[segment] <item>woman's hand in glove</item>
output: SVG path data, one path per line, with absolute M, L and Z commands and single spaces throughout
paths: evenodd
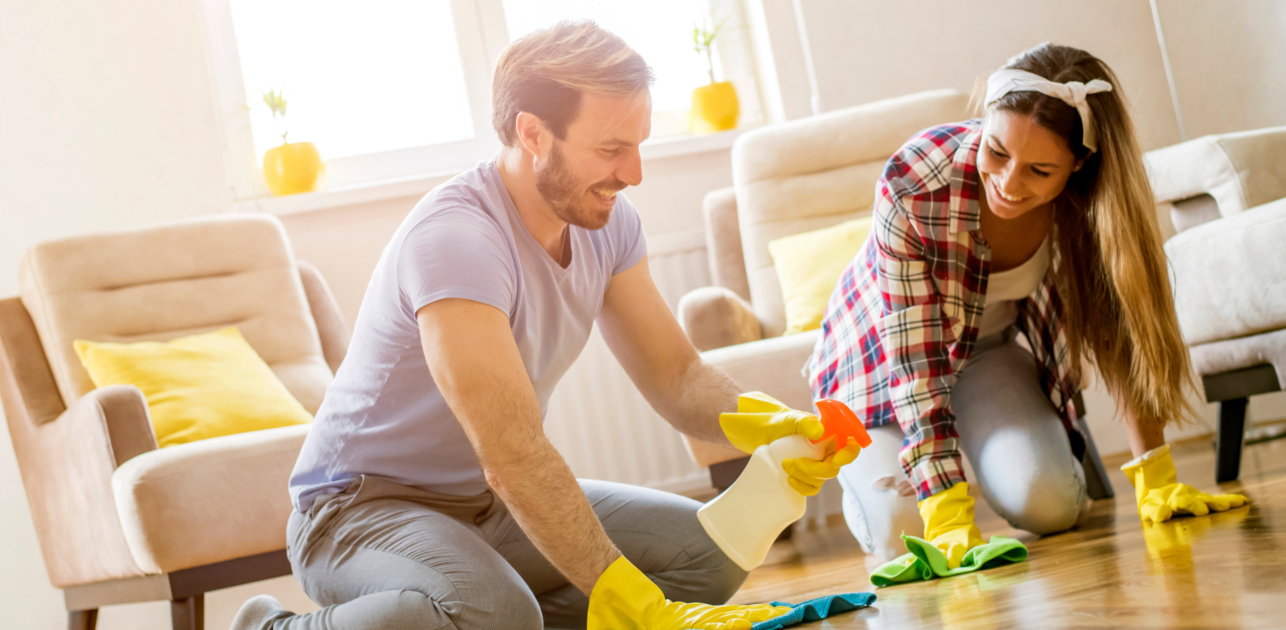
M 1136 490 L 1136 499 L 1140 516 L 1143 521 L 1163 522 L 1177 515 L 1189 514 L 1196 516 L 1203 516 L 1211 512 L 1220 512 L 1245 505 L 1249 501 L 1244 495 L 1226 494 L 1212 495 L 1201 492 L 1195 488 L 1178 482 L 1168 444 L 1146 453 L 1121 467 Z

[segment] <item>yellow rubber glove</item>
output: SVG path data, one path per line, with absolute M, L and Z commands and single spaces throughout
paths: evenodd
M 968 496 L 968 482 L 960 482 L 949 489 L 933 495 L 919 502 L 919 510 L 925 525 L 924 539 L 932 543 L 945 554 L 949 569 L 958 569 L 967 550 L 983 544 L 981 534 L 974 523 L 974 499 Z
M 667 601 L 660 589 L 624 557 L 620 557 L 605 570 L 596 583 L 590 597 L 586 630 L 748 630 L 753 624 L 785 614 L 792 609 L 764 604 L 744 606 L 715 606 Z
M 779 401 L 761 392 L 750 392 L 739 396 L 737 413 L 721 413 L 719 420 L 721 428 L 733 446 L 751 455 L 758 447 L 790 435 L 800 434 L 813 440 L 820 439 L 825 431 L 819 418 L 813 414 L 789 408 Z
M 1220 512 L 1245 505 L 1249 500 L 1243 495 L 1231 494 L 1209 495 L 1185 484 L 1178 483 L 1174 466 L 1170 453 L 1169 444 L 1150 451 L 1121 467 L 1135 489 L 1139 515 L 1144 522 L 1163 522 L 1178 514 L 1187 514 L 1203 516 L 1211 512 Z
M 854 442 L 836 452 L 832 452 L 834 447 L 832 439 L 828 445 L 828 453 L 825 459 L 820 461 L 804 458 L 783 460 L 782 467 L 789 476 L 787 481 L 792 488 L 804 496 L 813 496 L 817 494 L 826 480 L 836 477 L 841 467 L 855 460 L 862 448 Z
M 731 444 L 750 455 L 759 447 L 783 437 L 798 434 L 813 440 L 820 439 L 826 430 L 819 418 L 813 414 L 789 408 L 779 401 L 761 392 L 749 392 L 738 397 L 738 412 L 720 414 L 720 425 Z M 812 496 L 817 494 L 825 480 L 837 476 L 839 468 L 853 461 L 860 454 L 861 446 L 851 442 L 847 447 L 835 453 L 833 445 L 828 445 L 825 459 L 819 461 L 806 458 L 798 458 L 783 461 L 783 468 L 789 476 L 788 483 L 801 495 Z

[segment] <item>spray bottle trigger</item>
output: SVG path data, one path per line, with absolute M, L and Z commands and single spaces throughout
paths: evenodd
M 812 443 L 820 443 L 832 437 L 835 438 L 837 451 L 848 445 L 850 439 L 855 440 L 863 449 L 871 445 L 871 439 L 863 424 L 853 411 L 846 405 L 838 400 L 830 399 L 817 400 L 816 405 L 820 412 L 820 419 L 824 428 L 823 436 Z

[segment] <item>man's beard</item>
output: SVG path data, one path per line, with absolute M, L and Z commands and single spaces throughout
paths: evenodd
M 536 188 L 556 216 L 567 223 L 589 230 L 598 230 L 605 226 L 610 219 L 611 209 L 603 211 L 593 207 L 587 207 L 582 193 L 586 192 L 578 183 L 574 175 L 567 166 L 559 142 L 554 142 L 547 163 L 536 170 Z M 600 182 L 589 188 L 611 191 L 617 191 L 625 188 L 627 184 L 613 179 Z

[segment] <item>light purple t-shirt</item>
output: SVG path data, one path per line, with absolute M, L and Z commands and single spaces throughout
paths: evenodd
M 514 338 L 544 415 L 553 388 L 584 347 L 612 276 L 637 264 L 647 251 L 640 220 L 635 208 L 619 194 L 608 224 L 596 232 L 571 226 L 571 263 L 565 270 L 545 252 L 523 224 L 492 160 L 439 186 L 419 202 L 397 230 L 374 271 L 358 315 L 348 353 L 330 385 L 292 473 L 290 490 L 295 509 L 307 512 L 317 496 L 338 492 L 359 475 L 373 475 L 447 494 L 472 495 L 487 488 L 476 454 L 427 369 L 415 313 L 423 306 L 445 298 L 464 298 L 493 306 L 508 315 Z

